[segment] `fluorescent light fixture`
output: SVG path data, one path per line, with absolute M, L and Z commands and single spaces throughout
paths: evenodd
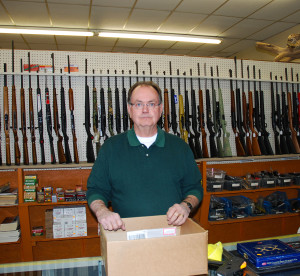
M 45 35 L 56 35 L 75 36 L 94 36 L 94 32 L 76 31 L 68 31 L 58 30 L 38 29 L 26 29 L 8 28 L 0 28 L 0 33 L 13 34 L 26 34 Z
M 207 43 L 214 44 L 219 44 L 223 41 L 222 40 L 218 39 L 207 38 L 198 36 L 182 35 L 183 36 L 177 35 L 165 34 L 141 33 L 136 33 L 116 32 L 112 32 L 100 31 L 99 34 L 100 37 L 104 37 L 123 38 L 142 39 L 153 40 L 177 41 L 184 42 Z

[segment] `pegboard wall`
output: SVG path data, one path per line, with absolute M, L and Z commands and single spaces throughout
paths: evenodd
M 91 129 L 92 134 L 92 110 L 93 102 L 92 98 L 93 76 L 95 77 L 95 86 L 97 90 L 97 101 L 100 105 L 100 88 L 103 87 L 106 93 L 106 112 L 108 111 L 107 100 L 108 80 L 112 91 L 114 109 L 114 90 L 116 86 L 116 79 L 120 94 L 120 104 L 122 116 L 122 79 L 124 79 L 124 85 L 127 91 L 137 80 L 150 79 L 158 83 L 163 91 L 165 77 L 166 87 L 170 92 L 170 78 L 172 82 L 176 95 L 178 95 L 178 80 L 181 92 L 184 95 L 184 78 L 186 78 L 186 84 L 190 97 L 191 81 L 196 92 L 199 90 L 199 78 L 200 80 L 200 87 L 203 91 L 203 97 L 205 120 L 206 125 L 205 88 L 211 91 L 212 81 L 216 90 L 218 86 L 218 80 L 222 91 L 224 106 L 225 118 L 227 122 L 227 130 L 230 134 L 230 143 L 233 156 L 236 156 L 234 132 L 232 131 L 231 120 L 230 84 L 229 69 L 233 70 L 234 89 L 243 85 L 246 92 L 254 90 L 254 82 L 253 67 L 255 65 L 257 89 L 260 81 L 262 91 L 264 91 L 265 113 L 265 118 L 267 125 L 267 131 L 271 133 L 269 138 L 274 151 L 274 137 L 271 125 L 271 99 L 270 72 L 272 72 L 274 84 L 276 75 L 279 91 L 281 93 L 281 82 L 284 82 L 284 89 L 286 93 L 286 83 L 291 91 L 292 85 L 297 89 L 297 80 L 296 76 L 300 71 L 300 64 L 256 61 L 248 60 L 237 60 L 235 65 L 234 59 L 155 55 L 112 53 L 49 51 L 36 51 L 14 50 L 14 73 L 12 73 L 12 50 L 1 49 L 0 54 L 0 86 L 4 87 L 4 75 L 7 75 L 7 84 L 9 91 L 9 109 L 11 126 L 11 97 L 12 75 L 15 75 L 15 82 L 17 99 L 18 121 L 19 129 L 21 124 L 20 109 L 20 98 L 21 76 L 22 74 L 25 90 L 26 116 L 27 128 L 29 124 L 29 101 L 28 97 L 29 77 L 29 71 L 21 71 L 21 58 L 24 65 L 28 63 L 28 53 L 30 53 L 30 63 L 47 66 L 52 66 L 51 54 L 54 53 L 54 64 L 55 72 L 52 74 L 52 68 L 42 71 L 30 73 L 33 92 L 35 123 L 37 128 L 37 98 L 36 91 L 38 74 L 42 97 L 42 104 L 44 124 L 44 134 L 46 163 L 50 162 L 50 152 L 49 139 L 47 131 L 45 103 L 45 89 L 46 79 L 50 93 L 51 113 L 53 121 L 53 83 L 52 78 L 54 74 L 59 114 L 60 117 L 60 94 L 61 80 L 60 76 L 62 76 L 65 94 L 67 117 L 67 126 L 71 156 L 74 162 L 72 135 L 71 128 L 68 91 L 69 87 L 69 76 L 71 76 L 71 85 L 73 90 L 74 104 L 75 125 L 79 158 L 80 162 L 86 161 L 86 144 L 87 136 L 84 125 L 85 111 L 85 77 L 87 76 L 90 90 L 90 107 Z M 3 105 L 3 91 L 0 95 L 1 119 L 1 144 L 3 165 L 5 163 L 5 145 Z M 41 156 L 38 130 L 35 131 L 38 163 L 41 161 Z M 64 71 L 68 64 L 68 55 L 72 66 L 78 66 L 79 71 L 69 73 Z M 14 164 L 14 137 L 11 129 L 10 134 L 11 160 Z M 27 130 L 29 160 L 32 164 L 30 134 Z M 21 163 L 23 162 L 22 149 L 22 133 L 18 129 L 19 144 L 21 155 Z M 56 143 L 57 138 L 53 130 L 54 144 L 57 161 L 58 160 Z M 4 73 L 4 63 L 7 63 L 7 73 Z M 178 110 L 178 103 L 176 103 L 177 115 L 177 122 L 179 117 Z M 288 74 L 288 80 L 286 81 L 285 72 L 286 67 Z M 87 58 L 87 74 L 85 72 L 85 62 Z M 197 106 L 200 101 L 196 95 Z M 261 79 L 259 80 L 259 69 L 261 73 Z M 211 77 L 211 67 L 214 71 Z M 96 156 L 96 148 L 94 144 L 94 151 Z M 250 73 L 248 78 L 247 66 Z M 103 136 L 100 144 L 104 142 Z M 219 75 L 217 78 L 217 66 Z M 170 61 L 172 68 L 170 72 Z M 107 123 L 107 134 L 109 134 Z M 200 73 L 198 70 L 199 63 Z

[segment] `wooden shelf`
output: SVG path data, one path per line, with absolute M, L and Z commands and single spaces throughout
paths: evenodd
M 239 219 L 228 219 L 220 221 L 208 221 L 208 215 L 211 196 L 225 197 L 243 195 L 255 201 L 260 196 L 264 197 L 276 191 L 281 191 L 286 193 L 289 199 L 298 197 L 300 186 L 294 185 L 283 187 L 278 186 L 272 188 L 244 189 L 233 191 L 229 191 L 225 190 L 217 192 L 207 192 L 206 172 L 206 168 L 214 168 L 224 170 L 228 175 L 235 176 L 243 176 L 249 173 L 253 173 L 265 170 L 279 171 L 279 173 L 300 172 L 300 160 L 299 155 L 283 155 L 277 156 L 244 157 L 229 158 L 223 159 L 218 158 L 197 160 L 198 166 L 202 174 L 202 179 L 204 192 L 202 201 L 199 209 L 193 217 L 203 228 L 207 229 L 209 233 L 208 243 L 215 243 L 219 241 L 224 242 L 231 242 L 292 234 L 296 234 L 300 224 L 300 213 L 289 213 L 251 217 Z

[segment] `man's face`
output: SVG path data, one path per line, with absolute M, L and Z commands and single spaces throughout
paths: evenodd
M 131 96 L 131 103 L 132 105 L 128 105 L 128 112 L 130 117 L 133 121 L 135 126 L 140 127 L 152 127 L 156 125 L 162 113 L 163 108 L 162 104 L 158 105 L 159 103 L 159 96 L 157 91 L 153 87 L 149 86 L 138 86 L 133 92 Z M 134 104 L 141 103 L 143 107 L 139 110 Z M 145 104 L 151 104 L 149 103 L 155 104 L 154 108 L 151 108 Z

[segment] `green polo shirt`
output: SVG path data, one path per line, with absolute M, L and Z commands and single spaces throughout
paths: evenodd
M 169 208 L 176 203 L 180 203 L 187 195 L 194 195 L 201 201 L 203 194 L 203 189 L 201 183 L 201 175 L 194 159 L 193 154 L 189 147 L 183 140 L 176 136 L 165 132 L 159 128 L 156 140 L 149 148 L 139 142 L 133 129 L 110 138 L 102 145 L 89 177 L 87 185 L 88 190 L 87 195 L 88 204 L 95 200 L 103 200 L 106 204 L 111 201 L 114 212 L 119 213 L 121 217 L 132 217 L 161 215 L 166 214 Z

